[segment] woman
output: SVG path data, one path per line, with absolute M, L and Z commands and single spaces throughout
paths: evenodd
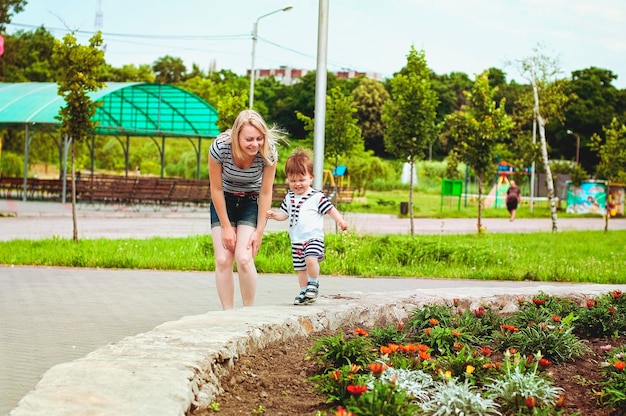
M 282 133 L 274 128 L 269 128 L 261 116 L 253 110 L 244 110 L 239 114 L 230 130 L 219 135 L 210 147 L 209 170 L 211 193 L 211 224 L 216 267 L 216 285 L 222 308 L 226 310 L 234 308 L 234 286 L 233 265 L 236 261 L 243 306 L 252 306 L 255 299 L 257 280 L 257 274 L 254 259 L 259 249 L 266 223 L 265 213 L 271 208 L 272 188 L 276 170 L 277 154 L 275 145 Z
M 518 205 L 521 201 L 521 193 L 520 188 L 516 185 L 515 181 L 511 180 L 509 189 L 507 191 L 506 204 L 508 212 L 509 210 L 510 217 L 509 221 L 514 221 L 516 215 L 516 211 L 518 207 Z

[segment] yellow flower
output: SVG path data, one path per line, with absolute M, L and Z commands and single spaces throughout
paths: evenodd
M 468 374 L 472 374 L 474 372 L 475 368 L 474 366 L 468 364 L 466 368 L 466 373 Z

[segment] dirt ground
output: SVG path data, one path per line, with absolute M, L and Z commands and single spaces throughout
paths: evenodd
M 197 409 L 189 415 L 196 416 L 218 415 L 226 416 L 263 414 L 275 416 L 290 415 L 315 415 L 317 411 L 326 412 L 331 415 L 331 406 L 324 403 L 324 397 L 311 393 L 312 385 L 305 380 L 316 373 L 315 362 L 303 360 L 308 351 L 320 334 L 306 339 L 271 345 L 264 349 L 242 357 L 238 360 L 233 371 L 222 383 L 225 392 L 216 399 L 219 404 L 219 411 Z M 609 344 L 618 345 L 615 339 L 594 339 L 588 341 L 592 351 L 574 362 L 552 366 L 551 372 L 554 382 L 565 390 L 566 401 L 564 414 L 577 414 L 587 416 L 619 416 L 623 413 L 600 408 L 597 404 L 593 389 L 600 390 L 598 384 L 600 380 L 599 363 L 603 354 L 600 350 L 600 346 Z M 626 341 L 621 338 L 620 343 Z

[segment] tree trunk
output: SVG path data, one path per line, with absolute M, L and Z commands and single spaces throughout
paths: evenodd
M 414 161 L 415 160 L 411 159 L 410 164 L 410 179 L 409 202 L 409 208 L 410 226 L 410 230 L 411 236 L 414 236 L 414 226 L 413 203 L 413 185 L 414 187 L 413 179 L 414 165 Z
M 71 196 L 72 210 L 73 232 L 73 239 L 76 243 L 78 240 L 77 218 L 76 213 L 76 197 L 75 174 L 75 140 L 71 140 Z
M 540 113 L 540 109 L 538 89 L 534 71 L 532 73 L 531 82 L 533 90 L 534 102 L 534 116 L 537 121 L 540 139 L 542 160 L 546 174 L 546 183 L 548 194 L 552 223 L 552 231 L 554 232 L 558 231 L 555 193 L 553 180 L 547 150 L 547 142 L 545 132 L 545 121 Z
M 542 158 L 546 175 L 546 183 L 550 207 L 552 226 L 552 231 L 554 232 L 558 231 L 556 203 L 556 198 L 553 179 L 549 160 L 547 152 L 547 143 L 545 135 L 545 122 L 539 113 L 537 113 L 537 118 L 539 130 Z

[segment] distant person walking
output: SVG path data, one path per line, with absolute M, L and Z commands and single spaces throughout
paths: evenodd
M 521 200 L 521 192 L 520 188 L 516 185 L 515 181 L 511 180 L 509 189 L 507 191 L 506 203 L 507 209 L 510 215 L 509 221 L 514 221 L 516 215 L 516 211 Z
M 209 168 L 211 201 L 210 207 L 212 235 L 216 266 L 216 287 L 223 310 L 234 308 L 234 281 L 233 266 L 236 261 L 243 306 L 252 306 L 255 299 L 258 276 L 254 260 L 259 250 L 266 223 L 265 213 L 271 208 L 272 190 L 278 157 L 275 145 L 277 140 L 282 137 L 282 132 L 275 127 L 269 128 L 261 116 L 254 110 L 244 110 L 238 115 L 231 129 L 219 135 L 210 146 Z
M 345 231 L 348 227 L 347 223 L 323 192 L 312 188 L 313 174 L 313 161 L 308 151 L 302 148 L 297 148 L 286 160 L 285 171 L 289 185 L 289 189 L 281 204 L 279 212 L 268 210 L 266 215 L 268 219 L 283 221 L 289 219 L 289 226 L 288 231 L 292 246 L 292 259 L 294 268 L 297 272 L 300 290 L 294 301 L 294 305 L 303 305 L 315 302 L 319 292 L 319 286 L 320 262 L 325 258 L 324 247 L 324 215 L 328 214 L 333 218 L 341 229 Z

